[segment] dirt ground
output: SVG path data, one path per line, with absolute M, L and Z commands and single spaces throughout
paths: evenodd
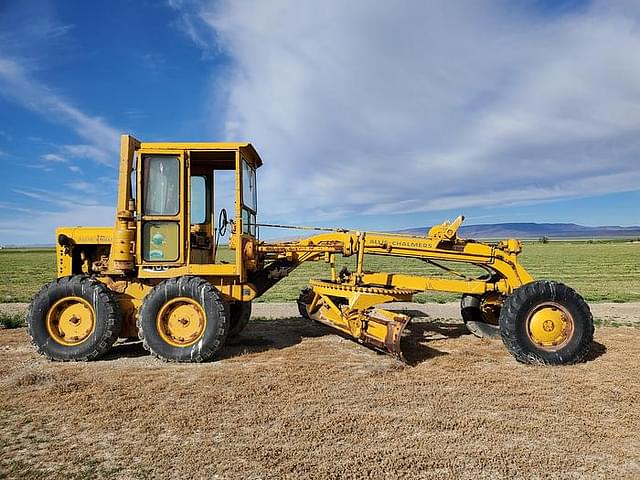
M 587 362 L 576 366 L 548 367 L 518 365 L 498 340 L 480 340 L 468 334 L 463 326 L 433 306 L 423 308 L 429 313 L 411 324 L 403 346 L 411 365 L 406 365 L 333 334 L 328 328 L 295 317 L 252 321 L 239 339 L 225 348 L 219 361 L 200 365 L 165 364 L 146 355 L 139 343 L 118 344 L 107 358 L 93 363 L 70 364 L 50 363 L 32 352 L 25 329 L 0 331 L 0 478 L 385 478 L 640 478 L 640 327 L 597 327 L 595 342 Z M 612 310 L 609 315 L 625 324 L 640 325 L 640 311 L 635 303 L 625 315 Z

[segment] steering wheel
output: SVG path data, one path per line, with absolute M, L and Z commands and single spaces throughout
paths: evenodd
M 221 208 L 218 219 L 219 233 L 219 235 L 223 237 L 226 233 L 227 232 L 228 220 L 227 212 L 225 208 Z

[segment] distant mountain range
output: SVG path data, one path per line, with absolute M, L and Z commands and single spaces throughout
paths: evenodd
M 569 223 L 498 223 L 496 224 L 463 225 L 458 232 L 462 238 L 485 239 L 505 239 L 509 238 L 530 239 L 537 239 L 545 236 L 551 239 L 565 239 L 569 238 L 590 239 L 596 239 L 630 237 L 640 237 L 640 226 L 623 227 L 617 226 L 600 226 L 592 227 Z M 429 228 L 425 226 L 405 229 L 394 232 L 415 235 L 425 235 Z
M 592 227 L 569 223 L 498 223 L 496 224 L 463 225 L 458 232 L 460 237 L 472 239 L 506 239 L 510 238 L 525 239 L 539 239 L 544 236 L 553 239 L 608 239 L 627 238 L 631 239 L 640 238 L 640 226 L 621 227 L 617 226 L 600 226 Z M 392 232 L 413 235 L 424 236 L 431 227 L 425 226 L 399 230 Z M 54 244 L 34 244 L 30 245 L 0 245 L 0 249 L 5 248 L 52 248 Z M 307 235 L 299 235 L 290 237 L 268 240 L 272 241 L 288 241 L 299 240 Z

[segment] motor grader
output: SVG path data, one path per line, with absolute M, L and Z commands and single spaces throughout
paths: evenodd
M 563 364 L 584 360 L 593 338 L 593 320 L 588 306 L 579 294 L 566 285 L 552 281 L 535 281 L 517 259 L 523 245 L 515 238 L 487 244 L 457 236 L 463 217 L 433 227 L 423 236 L 330 229 L 296 241 L 268 242 L 258 240 L 256 172 L 263 162 L 250 143 L 145 143 L 125 134 L 121 138 L 117 207 L 114 227 L 61 227 L 56 230 L 56 280 L 44 286 L 35 296 L 28 310 L 28 332 L 38 352 L 55 361 L 92 360 L 104 355 L 118 338 L 139 338 L 150 354 L 170 362 L 202 362 L 212 359 L 229 338 L 237 336 L 249 322 L 252 302 L 305 261 L 326 261 L 327 277 L 313 280 L 301 293 L 297 303 L 302 317 L 321 322 L 371 348 L 402 358 L 400 340 L 411 317 L 385 306 L 393 302 L 408 301 L 419 292 L 455 292 L 462 295 L 461 314 L 469 329 L 478 336 L 500 335 L 506 347 L 518 361 L 526 363 Z M 373 255 L 417 259 L 444 270 L 447 276 L 368 271 L 366 263 Z M 228 203 L 234 204 L 232 219 L 216 196 L 226 175 L 235 185 Z M 477 266 L 484 274 L 470 277 L 450 266 L 462 263 Z M 336 271 L 336 257 L 355 257 L 355 268 Z M 223 261 L 219 254 L 221 244 L 228 242 L 234 261 Z

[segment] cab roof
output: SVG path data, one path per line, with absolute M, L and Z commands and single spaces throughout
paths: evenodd
M 218 142 L 140 142 L 138 150 L 178 150 L 201 151 L 234 150 L 248 150 L 251 157 L 252 155 L 256 168 L 262 165 L 263 163 L 258 153 L 251 143 L 246 142 L 242 143 Z

